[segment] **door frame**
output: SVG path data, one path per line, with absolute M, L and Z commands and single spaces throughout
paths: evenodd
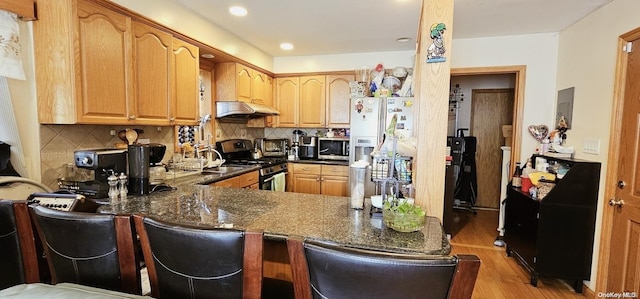
M 602 220 L 598 261 L 595 288 L 595 293 L 606 291 L 607 284 L 609 277 L 609 271 L 608 267 L 611 250 L 610 244 L 612 235 L 614 210 L 608 206 L 608 200 L 615 197 L 618 174 L 619 153 L 620 148 L 621 136 L 616 132 L 620 132 L 622 127 L 622 119 L 625 91 L 625 86 L 628 56 L 623 50 L 627 43 L 640 38 L 640 27 L 618 37 L 618 53 L 616 61 L 616 70 L 614 84 L 612 110 L 607 164 L 604 197 L 600 205 L 603 216 Z
M 512 74 L 515 75 L 514 100 L 513 122 L 512 129 L 513 132 L 511 145 L 510 169 L 509 173 L 513 173 L 515 165 L 514 161 L 520 161 L 521 142 L 522 136 L 520 133 L 522 129 L 522 122 L 524 106 L 524 92 L 526 76 L 526 65 L 515 65 L 513 66 L 483 67 L 463 68 L 452 68 L 450 72 L 450 76 L 481 75 Z

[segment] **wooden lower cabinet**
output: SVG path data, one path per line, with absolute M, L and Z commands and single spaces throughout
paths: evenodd
M 293 175 L 292 184 L 293 182 L 293 192 L 313 194 L 319 194 L 335 196 L 346 196 L 348 188 L 348 167 L 340 165 L 326 165 L 314 164 L 292 163 Z
M 347 196 L 348 176 L 323 176 L 321 184 L 321 194 L 325 195 L 336 196 Z
M 259 188 L 259 174 L 257 170 L 252 172 L 246 173 L 241 175 L 230 178 L 210 184 L 211 185 L 221 187 L 242 188 L 258 190 Z

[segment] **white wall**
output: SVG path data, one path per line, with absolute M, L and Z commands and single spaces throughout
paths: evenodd
M 272 57 L 236 36 L 212 23 L 178 4 L 174 1 L 168 0 L 140 1 L 138 0 L 110 0 L 113 2 L 138 13 L 163 25 L 208 45 L 213 46 L 217 49 L 232 55 L 266 70 L 273 70 L 273 61 Z
M 617 53 L 617 41 L 619 36 L 640 26 L 640 20 L 636 14 L 640 9 L 640 1 L 634 0 L 615 0 L 560 33 L 557 86 L 559 90 L 575 86 L 573 120 L 572 128 L 568 133 L 567 143 L 577 148 L 576 157 L 589 160 L 602 162 L 602 172 L 600 178 L 600 190 L 598 207 L 605 206 L 604 189 L 609 143 L 611 116 L 613 101 L 613 93 Z M 598 210 L 591 280 L 591 288 L 595 287 L 602 219 L 602 211 Z M 601 139 L 600 155 L 587 154 L 582 152 L 583 140 L 587 137 Z
M 537 141 L 526 132 L 529 125 L 545 124 L 551 128 L 555 126 L 556 79 L 557 59 L 557 51 L 559 35 L 555 33 L 464 39 L 453 39 L 452 44 L 452 68 L 481 67 L 526 65 L 526 79 L 525 83 L 523 126 L 522 131 L 512 133 L 523 135 L 520 157 L 524 159 L 532 154 L 536 147 Z
M 414 63 L 415 51 L 396 51 L 392 52 L 380 52 L 356 53 L 329 55 L 306 56 L 284 57 L 274 57 L 274 73 L 320 72 L 325 71 L 351 71 L 366 66 L 372 69 L 379 63 L 383 64 L 384 68 L 389 69 L 399 66 L 409 68 L 414 68 Z

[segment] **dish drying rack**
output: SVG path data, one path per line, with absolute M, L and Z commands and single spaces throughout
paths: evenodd
M 396 151 L 397 145 L 397 138 L 392 137 L 393 143 L 392 150 L 388 152 L 386 156 L 382 154 L 373 156 L 373 162 L 371 170 L 371 180 L 376 184 L 382 198 L 383 202 L 387 201 L 389 195 L 388 188 L 390 188 L 390 192 L 395 198 L 399 198 L 404 188 L 411 184 L 412 180 L 412 171 L 413 157 L 407 156 L 399 156 Z M 372 206 L 372 213 L 377 212 L 378 209 Z M 411 198 L 411 189 L 409 186 L 408 194 Z

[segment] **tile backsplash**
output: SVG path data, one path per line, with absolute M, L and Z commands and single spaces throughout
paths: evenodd
M 69 163 L 74 163 L 74 151 L 88 149 L 114 148 L 116 143 L 123 142 L 117 137 L 117 132 L 126 128 L 141 129 L 145 132 L 139 135 L 139 139 L 148 139 L 152 143 L 161 143 L 167 146 L 166 154 L 163 160 L 165 162 L 171 158 L 174 151 L 174 127 L 138 126 L 81 125 L 40 125 L 40 151 L 41 157 L 42 183 L 57 191 L 57 179 L 63 176 L 64 166 Z M 258 138 L 292 138 L 294 128 L 248 128 L 245 124 L 231 123 L 221 123 L 216 120 L 216 141 L 236 138 L 254 140 Z M 318 132 L 324 133 L 327 129 L 319 128 L 302 129 L 309 136 L 316 136 Z M 116 136 L 110 135 L 112 129 L 116 132 Z
M 40 139 L 41 167 L 42 183 L 57 191 L 58 188 L 57 183 L 57 179 L 63 176 L 63 166 L 74 161 L 74 151 L 88 149 L 114 148 L 116 143 L 123 142 L 117 137 L 117 132 L 129 128 L 141 129 L 145 132 L 139 135 L 139 139 L 148 139 L 152 143 L 160 143 L 165 144 L 167 148 L 164 161 L 168 160 L 174 149 L 174 127 L 138 126 L 117 126 L 95 125 L 40 125 Z M 111 130 L 115 130 L 116 136 L 110 134 Z

